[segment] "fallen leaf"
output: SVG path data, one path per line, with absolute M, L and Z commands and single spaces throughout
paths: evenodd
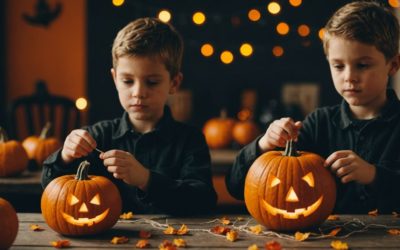
M 177 233 L 176 228 L 175 230 L 172 226 L 168 226 L 167 229 L 166 229 L 162 232 L 167 235 L 173 235 Z
M 150 247 L 149 241 L 148 243 L 148 240 L 145 240 L 141 239 L 143 240 L 138 240 L 138 241 L 135 246 L 137 247 L 135 248 L 141 248 L 139 249 L 148 248 Z
M 30 227 L 31 230 L 34 231 L 43 231 L 44 229 L 39 226 L 40 225 L 35 224 L 31 224 Z
M 239 221 L 243 221 L 246 220 L 242 217 L 237 217 L 236 220 Z
M 222 219 L 221 217 L 221 222 L 223 225 L 227 225 L 231 224 L 231 222 L 227 217 L 223 217 Z
M 331 236 L 336 236 L 341 230 L 341 228 L 336 228 L 332 230 L 329 234 Z
M 182 224 L 182 225 L 178 231 L 175 233 L 178 235 L 184 235 L 188 233 L 189 232 L 188 227 L 184 224 Z
M 177 249 L 175 245 L 174 245 L 170 242 L 168 240 L 164 240 L 159 246 L 159 250 L 175 250 Z
M 335 221 L 339 220 L 339 216 L 337 215 L 329 215 L 327 219 L 329 221 Z
M 250 226 L 249 228 L 251 232 L 257 235 L 261 234 L 263 231 L 263 229 L 261 225 L 256 225 L 254 226 Z
M 70 241 L 68 240 L 58 240 L 56 241 L 52 241 L 51 244 L 53 247 L 58 248 L 65 248 L 70 246 Z
M 392 215 L 395 217 L 400 217 L 400 214 L 396 212 L 392 212 Z
M 131 212 L 126 212 L 128 213 L 124 213 L 120 215 L 120 219 L 129 220 L 127 219 L 132 219 L 133 217 L 133 213 Z
M 117 237 L 119 236 L 115 236 L 115 238 L 114 236 L 110 242 L 113 244 L 123 244 L 128 242 L 130 240 L 127 237 L 123 236 Z
M 398 229 L 390 229 L 386 231 L 388 232 L 388 233 L 392 235 L 400 235 L 400 230 Z
M 282 248 L 281 244 L 279 242 L 272 240 L 273 241 L 268 241 L 265 245 L 265 250 L 281 250 Z
M 368 215 L 373 216 L 377 216 L 378 214 L 378 209 L 374 209 L 376 210 L 373 210 L 369 212 L 368 211 Z
M 231 231 L 227 232 L 226 236 L 227 240 L 231 241 L 232 242 L 236 241 L 238 237 L 238 232 L 233 230 L 229 230 Z
M 309 237 L 310 233 L 309 232 L 305 233 L 297 232 L 295 234 L 295 240 L 299 241 L 303 241 L 305 240 Z
M 186 247 L 186 241 L 184 239 L 180 238 L 177 238 L 173 240 L 173 244 L 178 247 Z
M 342 242 L 339 240 L 335 240 L 331 242 L 331 247 L 337 250 L 347 250 L 348 248 L 348 247 L 347 243 L 343 242 Z
M 247 250 L 259 250 L 258 246 L 255 244 L 253 244 L 249 246 Z
M 139 233 L 139 238 L 146 239 L 150 238 L 152 236 L 150 232 L 148 231 L 140 230 Z
M 212 228 L 211 231 L 213 233 L 223 235 L 227 235 L 225 234 L 231 230 L 231 229 L 227 227 L 220 226 L 216 226 Z

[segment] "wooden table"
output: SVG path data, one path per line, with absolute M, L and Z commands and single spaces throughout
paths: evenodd
M 64 239 L 70 241 L 72 249 L 136 249 L 135 245 L 139 239 L 138 234 L 140 230 L 150 231 L 152 235 L 148 240 L 152 249 L 158 249 L 159 244 L 164 240 L 172 241 L 176 238 L 182 238 L 186 241 L 188 249 L 246 249 L 252 244 L 256 244 L 262 250 L 266 242 L 273 241 L 279 242 L 284 249 L 331 249 L 330 245 L 333 240 L 340 240 L 347 243 L 350 249 L 400 249 L 400 236 L 387 234 L 387 227 L 400 229 L 400 218 L 389 215 L 370 216 L 366 215 L 359 216 L 341 215 L 338 221 L 326 221 L 321 227 L 327 234 L 334 228 L 342 226 L 342 231 L 335 237 L 322 236 L 321 234 L 311 236 L 306 240 L 301 242 L 293 239 L 293 234 L 277 234 L 271 231 L 264 230 L 262 235 L 255 235 L 248 230 L 248 226 L 253 226 L 258 224 L 247 215 L 225 215 L 235 224 L 226 226 L 238 231 L 239 235 L 237 241 L 233 242 L 227 240 L 225 236 L 213 234 L 208 230 L 218 225 L 223 226 L 221 222 L 222 215 L 190 218 L 179 218 L 160 215 L 135 216 L 130 220 L 121 220 L 111 229 L 105 233 L 97 236 L 74 238 L 62 236 L 52 230 L 45 224 L 41 214 L 33 213 L 19 213 L 19 233 L 11 249 L 54 249 L 49 242 Z M 164 235 L 163 231 L 167 224 L 177 229 L 184 223 L 189 227 L 189 234 L 181 236 L 173 235 Z M 114 236 L 125 236 L 129 238 L 129 243 L 116 245 L 109 243 Z M 44 231 L 33 231 L 29 228 L 31 224 L 38 224 Z M 244 219 L 235 222 L 239 216 Z M 348 234 L 356 229 L 361 231 Z

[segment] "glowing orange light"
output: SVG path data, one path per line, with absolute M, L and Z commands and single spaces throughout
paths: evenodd
M 83 97 L 78 98 L 75 102 L 75 106 L 80 110 L 85 110 L 87 108 L 88 104 L 87 99 Z
M 301 5 L 302 4 L 302 0 L 289 0 L 289 2 L 292 6 L 297 7 Z
M 325 28 L 321 28 L 318 33 L 319 38 L 322 40 L 324 36 L 325 30 Z
M 275 57 L 280 57 L 284 54 L 284 50 L 283 47 L 279 46 L 274 46 L 272 52 Z
M 299 35 L 303 37 L 305 37 L 309 35 L 310 33 L 310 29 L 307 25 L 303 24 L 299 26 L 297 30 Z
M 289 34 L 288 33 L 290 29 L 288 24 L 284 22 L 282 22 L 280 23 L 276 26 L 276 31 L 277 29 L 278 34 L 283 35 Z
M 205 17 L 204 13 L 200 12 L 195 12 L 192 18 L 192 19 L 195 24 L 200 25 L 204 24 L 204 23 L 206 19 L 206 15 Z
M 388 0 L 389 5 L 394 8 L 399 8 L 400 6 L 400 1 L 398 0 Z
M 267 7 L 267 9 L 271 14 L 275 15 L 279 13 L 281 9 L 281 7 L 279 3 L 275 2 L 270 2 Z
M 112 4 L 117 7 L 122 6 L 124 4 L 125 0 L 112 0 Z
M 220 56 L 220 60 L 225 64 L 229 64 L 233 62 L 234 58 L 233 54 L 229 51 L 223 51 Z
M 172 17 L 171 13 L 167 10 L 161 10 L 158 15 L 158 18 L 163 22 L 168 22 L 170 21 Z
M 261 13 L 256 9 L 252 9 L 248 12 L 248 16 L 249 20 L 254 21 L 254 22 L 257 21 L 261 18 Z
M 204 56 L 208 57 L 212 55 L 213 55 L 214 51 L 213 47 L 212 45 L 207 43 L 208 44 L 203 44 L 201 47 L 201 54 Z
M 252 55 L 253 51 L 253 47 L 248 43 L 243 43 L 245 44 L 242 44 L 240 48 L 240 52 L 243 56 L 247 57 L 251 55 Z

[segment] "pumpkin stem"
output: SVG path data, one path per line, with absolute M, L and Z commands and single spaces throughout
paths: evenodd
M 75 177 L 76 180 L 88 180 L 90 179 L 88 175 L 89 168 L 90 164 L 89 162 L 85 160 L 86 161 L 81 162 L 78 168 L 77 173 Z
M 52 125 L 51 122 L 47 122 L 45 126 L 42 130 L 40 134 L 40 138 L 43 139 L 44 139 L 48 138 L 49 132 L 51 128 Z
M 283 156 L 295 156 L 293 157 L 299 156 L 299 155 L 296 148 L 295 143 L 294 144 L 293 140 L 289 140 L 286 142 L 286 146 Z
M 5 130 L 0 126 L 0 142 L 2 143 L 6 143 L 4 142 L 8 141 L 8 137 Z

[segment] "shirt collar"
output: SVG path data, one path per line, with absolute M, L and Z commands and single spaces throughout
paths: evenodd
M 168 106 L 164 106 L 164 114 L 157 124 L 156 123 L 155 129 L 148 133 L 153 133 L 159 135 L 163 138 L 167 139 L 168 140 L 173 136 L 172 131 L 172 125 L 175 121 L 172 116 L 170 109 Z M 112 140 L 118 139 L 124 136 L 128 133 L 134 132 L 135 134 L 135 131 L 129 119 L 129 116 L 127 112 L 124 112 L 122 116 L 121 121 L 116 131 L 112 136 Z
M 400 115 L 399 111 L 400 109 L 400 102 L 394 90 L 389 88 L 386 93 L 387 93 L 387 101 L 380 113 L 376 119 L 384 122 L 388 122 Z M 333 119 L 334 123 L 344 129 L 352 124 L 352 119 L 350 109 L 348 103 L 343 99 L 340 106 L 340 112 Z

